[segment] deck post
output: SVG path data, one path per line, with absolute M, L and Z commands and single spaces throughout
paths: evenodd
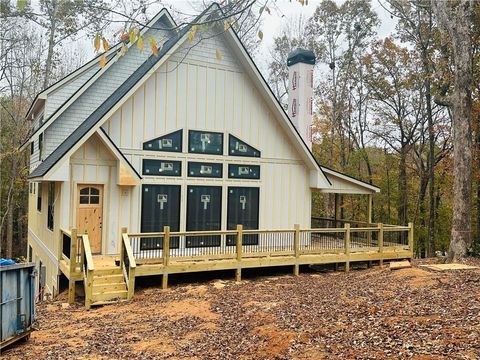
M 295 260 L 294 271 L 294 275 L 297 276 L 299 275 L 299 261 L 298 263 L 299 257 L 299 240 L 300 230 L 300 226 L 299 224 L 295 224 L 294 227 L 294 248 Z
M 383 223 L 379 223 L 378 226 L 379 232 L 378 237 L 378 241 L 380 257 L 379 263 L 380 267 L 383 267 L 383 254 L 384 236 L 384 232 Z
M 237 230 L 236 247 L 236 251 L 238 266 L 237 264 L 236 275 L 236 280 L 237 282 L 241 281 L 241 268 L 242 254 L 243 234 L 243 225 L 241 224 L 237 224 Z
M 76 271 L 76 267 L 77 263 L 76 264 L 77 248 L 77 230 L 78 229 L 74 228 L 71 231 L 71 235 L 70 254 L 70 274 L 74 273 Z
M 130 268 L 130 271 L 128 281 L 128 288 L 127 299 L 130 300 L 132 299 L 134 294 L 135 280 L 135 268 Z
M 68 296 L 68 303 L 70 304 L 74 304 L 75 300 L 75 295 L 76 283 L 75 281 L 70 279 L 69 281 Z
M 76 271 L 76 266 L 77 244 L 77 229 L 72 227 L 71 231 L 70 252 L 69 277 L 68 304 L 73 304 L 75 300 L 75 286 L 76 284 L 73 278 Z M 82 260 L 83 262 L 83 257 Z
M 163 289 L 167 289 L 168 285 L 168 269 L 170 253 L 170 227 L 165 225 L 164 229 L 163 250 L 162 256 L 163 258 L 164 272 L 162 278 L 162 287 Z
M 124 253 L 123 238 L 123 234 L 126 234 L 128 230 L 127 231 L 127 227 L 122 227 L 121 230 L 120 248 L 120 268 L 124 269 L 123 268 L 124 264 Z
M 91 270 L 87 270 L 87 280 L 86 278 L 87 285 L 85 291 L 85 306 L 87 310 L 91 308 L 92 299 L 93 283 L 93 271 Z
M 409 228 L 408 233 L 408 246 L 411 253 L 411 259 L 413 258 L 414 244 L 414 229 L 413 222 L 409 222 L 408 225 Z
M 345 225 L 345 253 L 346 257 L 345 270 L 347 273 L 350 269 L 350 225 L 351 224 L 347 223 Z

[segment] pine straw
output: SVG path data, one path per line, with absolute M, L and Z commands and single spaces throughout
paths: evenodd
M 238 284 L 228 279 L 177 285 L 166 291 L 155 288 L 147 288 L 137 292 L 132 302 L 102 307 L 87 312 L 80 303 L 63 309 L 61 300 L 41 305 L 38 309 L 38 330 L 33 333 L 29 341 L 18 345 L 2 354 L 7 358 L 80 359 L 347 359 L 413 358 L 418 359 L 480 359 L 480 270 L 435 272 L 416 267 L 393 271 L 378 268 L 354 270 L 349 273 L 335 272 L 306 272 L 297 277 L 287 275 L 260 277 L 253 277 Z M 479 260 L 470 260 L 471 265 L 480 265 Z

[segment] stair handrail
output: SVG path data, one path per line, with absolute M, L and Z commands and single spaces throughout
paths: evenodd
M 127 295 L 127 299 L 131 299 L 134 293 L 135 279 L 135 275 L 136 263 L 131 246 L 128 234 L 125 231 L 122 235 L 122 246 L 121 257 L 120 261 L 122 270 L 125 280 L 128 292 Z
M 94 271 L 94 265 L 93 258 L 89 241 L 88 234 L 83 234 L 81 235 L 82 239 L 82 243 L 84 248 L 84 252 L 86 261 L 87 269 L 89 271 Z
M 91 306 L 92 300 L 93 282 L 94 264 L 89 241 L 88 234 L 82 234 L 81 237 L 82 241 L 81 242 L 83 250 L 84 261 L 83 262 L 84 283 L 85 291 L 85 306 L 88 310 Z

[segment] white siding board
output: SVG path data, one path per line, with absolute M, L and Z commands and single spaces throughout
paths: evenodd
M 217 129 L 216 125 L 215 108 L 215 98 L 216 90 L 215 83 L 216 69 L 208 67 L 207 72 L 206 95 L 206 106 L 207 104 L 206 113 L 206 125 L 205 129 Z
M 132 148 L 132 115 L 133 111 L 132 98 L 131 98 L 126 101 L 125 105 L 122 109 L 121 126 L 121 146 L 127 148 Z
M 156 129 L 155 136 L 159 136 L 165 133 L 166 125 L 166 109 L 167 87 L 167 83 L 166 78 L 165 67 L 162 66 L 156 74 L 157 80 L 156 94 L 156 98 L 155 102 L 157 110 L 156 121 Z M 151 103 L 147 103 L 147 107 L 152 105 Z M 146 139 L 149 139 L 148 135 Z
M 147 133 L 154 134 L 154 119 L 148 122 L 145 121 L 145 87 L 141 86 L 135 93 L 133 126 L 134 130 L 133 135 L 133 148 L 141 148 L 144 138 Z M 148 92 L 154 94 L 154 77 L 146 84 L 153 84 L 152 91 Z M 153 99 L 154 102 L 154 96 Z
M 145 115 L 143 120 L 141 121 L 145 123 L 142 125 L 143 133 L 143 137 L 141 140 L 142 144 L 146 140 L 155 137 L 156 119 L 156 115 L 157 103 L 155 95 L 156 95 L 155 82 L 156 77 L 154 76 L 149 79 L 144 88 L 144 100 L 142 104 L 141 104 L 144 108 L 144 113 Z
M 202 66 L 198 66 L 197 85 L 197 102 L 196 100 L 197 106 L 197 111 L 195 124 L 194 129 L 206 129 L 206 105 L 207 97 L 206 99 L 207 91 L 207 68 Z
M 188 80 L 187 83 L 187 88 L 185 93 L 187 98 L 186 105 L 186 117 L 185 126 L 191 128 L 196 128 L 197 106 L 197 86 L 198 86 L 197 82 L 198 66 L 194 65 L 189 65 L 187 75 Z
M 186 96 L 187 92 L 187 79 L 188 73 L 187 64 L 180 63 L 178 66 L 177 73 L 176 96 L 177 100 L 176 105 L 176 115 L 177 119 L 176 124 L 176 128 L 184 128 L 187 124 L 186 114 L 187 104 L 187 100 Z

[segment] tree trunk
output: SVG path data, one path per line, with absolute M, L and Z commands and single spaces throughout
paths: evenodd
M 398 189 L 399 193 L 398 202 L 398 216 L 400 224 L 405 225 L 407 224 L 407 213 L 408 209 L 407 192 L 407 184 L 406 161 L 406 150 L 403 146 L 400 151 L 399 173 L 398 182 Z
M 456 3 L 444 1 L 438 1 L 432 0 L 432 5 L 441 24 L 448 32 L 453 49 L 454 71 L 454 89 L 450 98 L 453 121 L 453 143 L 454 147 L 453 154 L 454 163 L 453 200 L 453 209 L 451 239 L 447 261 L 457 261 L 466 255 L 471 244 L 471 225 L 472 165 L 472 148 L 471 115 L 472 107 L 471 90 L 473 81 L 472 64 L 472 51 L 470 33 L 470 23 L 473 11 L 473 1 L 461 0 Z
M 55 0 L 52 4 L 54 6 L 50 15 L 51 21 L 49 30 L 48 47 L 47 55 L 45 63 L 45 72 L 44 76 L 43 89 L 46 89 L 49 85 L 53 62 L 55 42 L 56 26 L 56 20 L 57 4 Z
M 427 68 L 427 79 L 425 84 L 427 116 L 428 135 L 429 141 L 428 163 L 429 201 L 429 214 L 428 219 L 427 242 L 427 257 L 433 256 L 435 252 L 435 241 L 434 237 L 435 231 L 435 211 L 434 207 L 435 203 L 434 193 L 435 185 L 435 175 L 434 171 L 435 167 L 435 135 L 433 123 L 431 87 L 429 76 L 430 74 L 428 63 L 428 59 L 425 58 L 425 65 Z
M 426 226 L 426 214 L 425 199 L 427 191 L 427 188 L 429 184 L 429 178 L 428 173 L 426 174 L 422 172 L 420 183 L 420 187 L 418 200 L 419 212 L 420 226 L 421 224 L 423 230 Z M 424 248 L 425 256 L 426 257 L 432 256 L 429 250 L 428 237 L 424 237 L 424 234 L 422 230 L 422 239 L 418 239 L 418 244 L 423 244 Z
M 477 201 L 476 205 L 477 211 L 476 217 L 477 215 L 476 222 L 476 234 L 474 244 L 474 248 L 476 252 L 480 254 L 480 113 L 477 113 L 477 118 L 476 141 L 476 151 L 477 161 L 476 184 Z

